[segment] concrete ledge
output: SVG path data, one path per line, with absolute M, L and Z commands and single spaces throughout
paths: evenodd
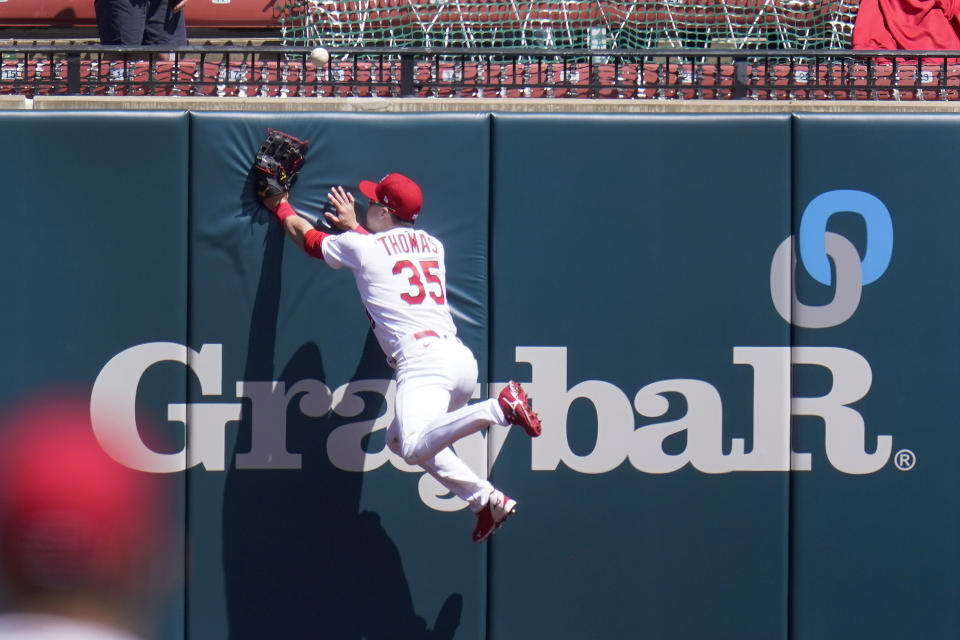
M 5 110 L 23 110 L 31 108 L 30 101 L 26 98 L 22 96 L 0 96 L 0 111 Z
M 395 98 L 280 98 L 155 97 L 63 96 L 38 97 L 29 102 L 21 97 L 10 96 L 11 101 L 20 100 L 20 106 L 4 106 L 6 97 L 0 97 L 0 108 L 47 110 L 164 110 L 197 111 L 288 112 L 372 112 L 395 113 L 430 112 L 509 112 L 532 113 L 788 113 L 792 112 L 851 113 L 891 113 L 960 112 L 960 102 L 928 101 L 770 101 L 748 100 L 677 100 L 557 99 Z

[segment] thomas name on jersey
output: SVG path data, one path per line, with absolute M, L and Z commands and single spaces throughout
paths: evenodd
M 429 253 L 436 254 L 438 250 L 436 242 L 428 235 L 424 232 L 410 231 L 406 231 L 401 233 L 392 233 L 384 234 L 377 238 L 378 242 L 382 245 L 388 256 L 392 256 L 396 253 Z

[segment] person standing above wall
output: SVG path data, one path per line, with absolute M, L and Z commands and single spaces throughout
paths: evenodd
M 955 11 L 953 3 L 939 0 L 861 0 L 853 32 L 853 49 L 859 50 L 960 50 L 960 20 Z M 928 62 L 939 64 L 942 59 L 928 59 Z M 958 58 L 948 58 L 948 64 L 955 64 Z
M 188 0 L 95 0 L 94 4 L 101 44 L 108 45 L 163 45 L 167 44 L 182 46 L 187 44 L 184 10 Z

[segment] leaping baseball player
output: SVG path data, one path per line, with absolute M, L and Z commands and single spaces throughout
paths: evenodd
M 540 435 L 541 423 L 519 383 L 511 380 L 497 398 L 467 405 L 477 383 L 478 365 L 471 351 L 458 339 L 447 299 L 443 244 L 436 238 L 413 227 L 422 207 L 422 191 L 413 180 L 393 172 L 379 182 L 361 181 L 358 188 L 370 201 L 365 228 L 357 223 L 354 196 L 339 186 L 332 188 L 327 197 L 335 212 L 324 212 L 326 219 L 344 233 L 326 234 L 295 213 L 286 191 L 276 194 L 259 193 L 264 206 L 275 213 L 288 236 L 311 256 L 321 259 L 333 269 L 347 268 L 352 272 L 378 342 L 396 372 L 396 417 L 386 433 L 388 447 L 409 463 L 419 465 L 450 491 L 468 503 L 477 518 L 472 537 L 477 543 L 486 540 L 515 511 L 517 503 L 476 474 L 452 451 L 451 444 L 492 424 L 521 426 L 531 438 Z

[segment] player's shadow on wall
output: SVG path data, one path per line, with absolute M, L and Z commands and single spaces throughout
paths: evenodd
M 230 635 L 231 640 L 297 639 L 352 640 L 437 640 L 453 638 L 459 624 L 463 598 L 456 593 L 446 601 L 432 629 L 415 612 L 398 550 L 374 513 L 358 511 L 363 474 L 339 471 L 329 461 L 324 447 L 333 425 L 329 417 L 311 419 L 300 414 L 297 399 L 291 402 L 287 417 L 287 449 L 301 453 L 301 470 L 238 471 L 233 464 L 226 474 L 224 503 L 223 554 Z M 244 381 L 281 380 L 289 386 L 302 379 L 326 380 L 322 355 L 313 342 L 303 344 L 276 377 L 273 367 L 280 297 L 281 268 L 285 237 L 275 224 L 268 232 L 251 324 Z M 391 377 L 371 332 L 353 379 Z M 249 451 L 251 442 L 250 407 L 245 405 L 235 451 Z

